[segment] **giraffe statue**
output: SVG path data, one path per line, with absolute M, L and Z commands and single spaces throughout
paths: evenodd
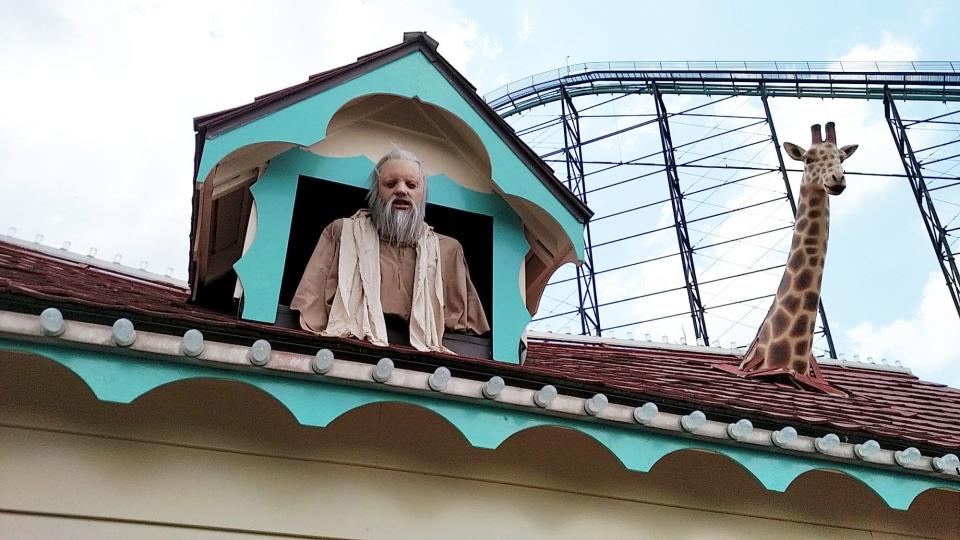
M 777 293 L 757 335 L 744 356 L 739 368 L 727 365 L 717 367 L 743 377 L 790 378 L 800 385 L 835 395 L 846 395 L 826 382 L 812 353 L 813 336 L 818 309 L 829 228 L 829 206 L 828 195 L 839 195 L 846 187 L 842 163 L 856 151 L 858 145 L 837 146 L 835 124 L 830 122 L 826 124 L 827 139 L 823 142 L 820 124 L 811 126 L 812 146 L 806 150 L 787 141 L 782 145 L 792 159 L 805 162 L 791 248 Z

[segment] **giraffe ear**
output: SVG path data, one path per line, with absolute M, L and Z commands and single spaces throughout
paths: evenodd
M 842 161 L 848 158 L 858 149 L 858 145 L 854 144 L 855 145 L 847 145 L 841 148 L 840 151 L 842 157 L 841 161 Z
M 798 161 L 803 161 L 803 155 L 806 150 L 792 143 L 788 142 L 784 142 L 783 147 L 791 159 Z

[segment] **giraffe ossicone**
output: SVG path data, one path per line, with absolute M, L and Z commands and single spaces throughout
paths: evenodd
M 791 246 L 780 284 L 772 304 L 755 337 L 738 367 L 726 365 L 716 367 L 743 377 L 789 380 L 802 387 L 814 389 L 833 395 L 847 395 L 824 380 L 812 350 L 829 230 L 829 195 L 840 195 L 846 187 L 842 163 L 856 151 L 857 145 L 837 146 L 835 123 L 826 123 L 826 141 L 822 136 L 820 124 L 811 126 L 812 144 L 806 149 L 785 141 L 783 147 L 790 158 L 804 163 L 804 167 Z

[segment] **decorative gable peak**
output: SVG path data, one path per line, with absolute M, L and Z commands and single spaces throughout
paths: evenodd
M 554 176 L 552 171 L 476 93 L 476 89 L 437 52 L 438 43 L 423 32 L 407 32 L 402 43 L 358 58 L 356 62 L 313 75 L 305 82 L 261 96 L 249 104 L 195 118 L 197 149 L 190 280 L 195 301 L 204 306 L 238 310 L 240 319 L 290 325 L 293 294 L 325 224 L 354 215 L 364 205 L 374 164 L 395 147 L 415 153 L 428 177 L 426 220 L 438 233 L 459 240 L 486 313 L 492 313 L 492 358 L 517 363 L 523 334 L 550 277 L 562 264 L 583 260 L 583 226 L 593 213 Z

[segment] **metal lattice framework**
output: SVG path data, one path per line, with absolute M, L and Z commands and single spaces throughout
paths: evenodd
M 960 276 L 956 261 L 960 247 L 960 137 L 960 109 L 916 119 L 903 119 L 896 104 L 960 103 L 960 62 L 606 62 L 581 64 L 535 75 L 491 92 L 485 98 L 546 161 L 565 171 L 568 188 L 598 213 L 585 231 L 585 263 L 572 272 L 558 272 L 546 290 L 558 290 L 553 307 L 539 313 L 534 321 L 577 321 L 580 333 L 595 335 L 620 329 L 647 330 L 652 323 L 688 316 L 697 342 L 710 345 L 711 337 L 728 335 L 724 327 L 739 324 L 773 297 L 751 281 L 779 274 L 784 264 L 781 245 L 791 232 L 796 206 L 789 173 L 797 174 L 784 163 L 769 101 L 775 97 L 883 100 L 886 120 L 900 156 L 904 172 L 860 173 L 908 180 L 957 311 L 960 316 Z M 837 357 L 824 306 L 820 304 L 818 350 Z M 668 297 L 676 299 L 663 306 L 684 306 L 664 313 L 645 313 L 630 307 Z M 622 285 L 636 280 L 657 281 L 666 273 L 682 277 L 682 283 L 668 283 L 645 290 Z M 921 148 L 914 150 L 909 132 L 931 127 Z M 664 250 L 663 233 L 675 235 L 671 250 Z M 772 191 L 770 177 L 779 179 L 781 189 Z M 724 236 L 725 229 L 736 229 L 738 234 Z M 666 270 L 649 270 L 657 264 Z

